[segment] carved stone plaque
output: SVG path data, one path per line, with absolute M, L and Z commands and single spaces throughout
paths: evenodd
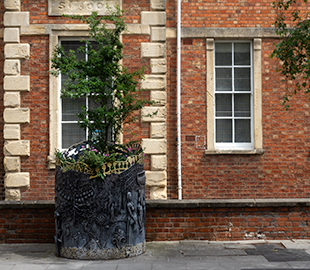
M 99 16 L 100 15 L 104 15 L 108 14 L 107 5 L 113 10 L 116 5 L 120 5 L 120 0 L 107 0 L 109 1 L 103 0 L 48 0 L 48 15 L 53 16 L 60 16 L 64 14 L 73 15 L 89 15 L 93 12 L 97 12 Z

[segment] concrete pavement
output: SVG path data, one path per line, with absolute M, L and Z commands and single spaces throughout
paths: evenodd
M 54 251 L 54 245 L 50 244 L 0 244 L 0 270 L 100 270 L 169 270 L 260 270 L 281 270 L 285 269 L 304 270 L 310 270 L 310 238 L 309 240 L 277 241 L 267 241 L 263 240 L 251 241 L 223 242 L 197 241 L 163 242 L 149 242 L 146 246 L 146 253 L 137 257 L 127 259 L 104 261 L 92 261 L 72 260 L 56 257 Z

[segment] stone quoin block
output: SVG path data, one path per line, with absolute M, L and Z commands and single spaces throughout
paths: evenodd
M 5 76 L 4 79 L 4 90 L 7 91 L 30 91 L 30 76 L 28 75 L 22 75 L 18 76 Z
M 17 172 L 15 173 L 6 173 L 4 179 L 4 184 L 6 188 L 20 188 L 25 189 L 29 188 L 30 184 L 30 174 L 27 172 Z
M 3 115 L 5 123 L 12 123 L 10 124 L 19 123 L 29 123 L 30 121 L 30 109 L 28 108 L 6 108 Z
M 19 172 L 20 170 L 20 157 L 10 157 L 6 156 L 5 158 L 4 156 L 4 167 L 6 172 Z
M 166 45 L 161 43 L 141 43 L 141 57 L 144 58 L 161 58 L 165 57 L 166 53 Z
M 151 70 L 152 73 L 166 73 L 167 71 L 167 63 L 166 59 L 162 58 L 164 59 L 152 59 L 150 60 Z
M 165 90 L 167 85 L 166 84 L 166 76 L 164 75 L 145 75 L 145 79 L 141 82 L 141 88 L 149 90 Z
M 151 170 L 154 171 L 162 171 L 167 169 L 167 156 L 165 155 L 152 155 L 151 158 Z
M 30 141 L 28 140 L 22 140 L 18 141 L 6 141 L 4 147 L 4 154 L 7 156 L 30 156 Z
M 167 175 L 166 171 L 157 171 L 159 172 L 153 171 L 145 171 L 146 179 L 146 187 L 166 187 L 167 185 Z
M 166 108 L 164 107 L 151 107 L 150 106 L 142 108 L 141 112 L 142 116 L 142 122 L 165 122 L 166 120 Z
M 13 11 L 18 11 L 20 10 L 20 6 L 21 6 L 20 0 L 4 0 L 4 6 L 6 10 Z
M 19 43 L 20 41 L 20 33 L 19 28 L 4 28 L 4 34 L 3 41 L 6 43 Z
M 5 190 L 5 200 L 8 201 L 19 201 L 21 197 L 20 190 L 19 188 L 13 188 L 15 189 L 7 188 Z
M 165 91 L 151 91 L 150 96 L 150 98 L 151 100 L 159 103 L 158 105 L 165 105 L 166 103 L 167 95 Z
M 15 107 L 20 107 L 20 93 L 18 92 L 5 92 L 4 95 L 4 106 L 7 107 L 12 107 L 17 108 Z
M 30 45 L 28 44 L 6 44 L 4 48 L 4 54 L 6 59 L 12 58 L 19 59 L 26 59 L 30 57 Z
M 165 139 L 142 139 L 142 146 L 144 150 L 145 154 L 166 154 L 167 152 L 167 143 Z
M 16 125 L 6 124 L 5 123 L 3 131 L 4 135 L 4 139 L 11 140 L 20 140 L 20 125 Z
M 142 24 L 151 25 L 163 25 L 163 27 L 166 23 L 166 14 L 165 12 L 153 11 L 142 11 L 141 14 L 141 22 Z
M 166 123 L 151 123 L 151 138 L 166 138 L 167 128 L 167 127 Z
M 164 27 L 152 27 L 151 30 L 151 41 L 154 42 L 161 42 L 159 41 L 163 42 L 166 41 L 166 28 Z
M 4 65 L 4 74 L 7 75 L 18 75 L 20 72 L 20 60 L 5 60 Z
M 167 198 L 167 187 L 151 187 L 150 190 L 150 199 L 153 200 L 166 200 Z
M 29 24 L 29 12 L 6 12 L 4 13 L 3 22 L 5 27 L 22 26 L 28 26 Z
M 151 0 L 150 3 L 151 9 L 154 10 L 165 10 L 166 8 L 166 0 Z

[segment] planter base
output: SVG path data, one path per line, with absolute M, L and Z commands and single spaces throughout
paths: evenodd
M 84 248 L 66 248 L 64 247 L 60 249 L 60 256 L 63 257 L 70 259 L 91 260 L 99 260 L 120 259 L 132 257 L 143 254 L 145 251 L 145 242 L 138 244 L 134 246 L 130 246 L 126 247 L 126 246 L 120 248 L 98 249 L 88 249 L 88 250 Z
M 143 164 L 136 163 L 122 173 L 116 174 L 112 174 L 102 179 L 98 177 L 90 179 L 88 175 L 80 172 L 72 171 L 63 172 L 60 167 L 56 167 L 55 206 L 56 237 L 55 235 L 56 252 L 58 256 L 74 259 L 94 260 L 109 259 L 117 259 L 131 257 L 145 253 L 145 176 Z

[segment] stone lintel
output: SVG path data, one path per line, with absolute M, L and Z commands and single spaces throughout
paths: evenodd
M 4 121 L 4 122 L 8 124 L 29 123 L 30 121 L 30 109 L 28 108 L 5 108 L 3 115 Z
M 247 38 L 247 39 L 252 38 L 279 38 L 275 31 L 275 27 L 265 28 L 236 28 L 238 27 L 232 28 L 220 28 L 198 27 L 184 27 L 181 32 L 182 38 L 222 38 L 224 37 L 228 39 Z
M 17 141 L 6 141 L 4 147 L 4 155 L 7 156 L 30 156 L 30 141 L 28 140 L 21 140 Z
M 17 76 L 5 76 L 4 79 L 4 90 L 7 91 L 30 91 L 30 76 L 28 75 L 21 75 Z
M 123 34 L 138 35 L 149 35 L 151 34 L 150 27 L 148 25 L 136 24 L 128 24 L 127 27 L 127 31 Z
M 145 154 L 166 154 L 167 152 L 167 144 L 165 139 L 142 139 L 142 146 L 144 150 Z

